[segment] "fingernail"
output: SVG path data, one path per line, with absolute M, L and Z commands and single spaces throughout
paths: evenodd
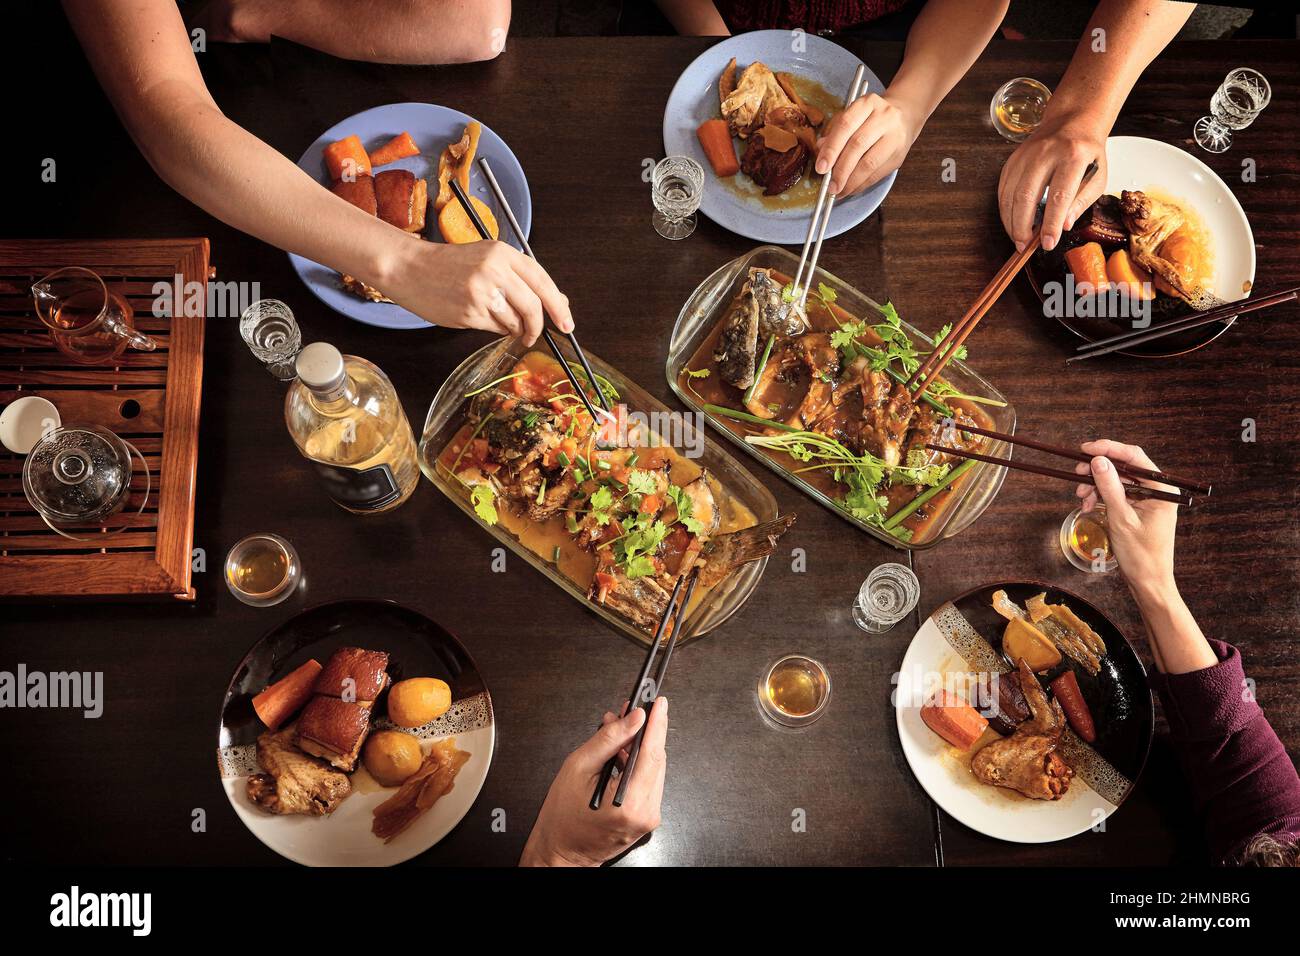
M 1057 242 L 1056 238 L 1052 236 L 1044 236 L 1041 243 L 1042 248 L 1046 251 L 1051 251 L 1055 246 Z
M 1093 457 L 1091 464 L 1092 469 L 1097 472 L 1105 472 L 1109 471 L 1111 466 L 1109 460 L 1103 456 Z
M 828 168 L 828 162 L 823 159 L 818 159 L 815 165 L 816 170 L 818 174 L 825 174 Z
M 1025 242 L 1016 240 L 1015 245 L 1018 252 L 1022 252 L 1025 247 Z

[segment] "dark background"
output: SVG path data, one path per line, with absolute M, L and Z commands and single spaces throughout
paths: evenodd
M 492 540 L 426 484 L 396 513 L 363 520 L 336 509 L 323 495 L 282 425 L 283 391 L 246 352 L 231 319 L 208 323 L 195 542 L 208 556 L 193 605 L 0 605 L 0 668 L 104 670 L 107 707 L 97 722 L 62 711 L 0 711 L 0 744 L 12 782 L 1 799 L 0 847 L 13 862 L 277 863 L 227 808 L 214 763 L 217 710 L 232 669 L 255 639 L 305 606 L 342 597 L 391 597 L 427 613 L 461 636 L 493 691 L 500 734 L 493 769 L 473 811 L 422 863 L 513 863 L 556 767 L 622 692 L 642 653 L 514 557 L 504 575 L 488 573 Z M 1048 846 L 1012 846 L 982 838 L 935 810 L 908 770 L 897 743 L 888 683 L 920 618 L 874 638 L 858 632 L 848 616 L 855 589 L 874 565 L 903 558 L 759 470 L 783 509 L 800 515 L 751 602 L 725 627 L 675 657 L 664 826 L 627 862 L 716 864 L 1163 863 L 1201 860 L 1200 834 L 1167 747 L 1157 742 L 1141 786 L 1103 832 Z M 709 272 L 754 245 L 703 220 L 691 240 L 669 244 L 653 234 L 641 160 L 662 155 L 661 108 L 679 72 L 712 41 L 670 38 L 517 38 L 496 62 L 453 68 L 396 68 L 342 63 L 292 46 L 212 47 L 199 59 L 217 102 L 230 117 L 292 158 L 337 119 L 384 102 L 425 99 L 482 117 L 518 154 L 534 191 L 534 250 L 572 300 L 584 345 L 671 404 L 662 359 L 678 307 Z M 1240 643 L 1263 704 L 1293 755 L 1300 751 L 1296 480 L 1300 412 L 1293 307 L 1255 316 L 1209 350 L 1163 365 L 1120 358 L 1065 368 L 1066 334 L 1043 321 L 1028 285 L 1017 281 L 971 339 L 971 363 L 1013 399 L 1024 433 L 1062 444 L 1105 434 L 1145 445 L 1167 469 L 1212 478 L 1215 497 L 1180 524 L 1180 581 L 1207 634 Z M 417 429 L 440 381 L 486 337 L 442 330 L 394 332 L 362 327 L 324 309 L 296 280 L 283 253 L 219 224 L 162 184 L 137 155 L 55 15 L 41 29 L 16 32 L 36 61 L 8 61 L 20 122 L 10 124 L 10 175 L 2 228 L 7 237 L 209 236 L 218 279 L 253 281 L 294 308 L 307 340 L 323 339 L 375 361 L 391 376 Z M 823 265 L 928 329 L 957 318 L 1009 253 L 993 200 L 998 171 L 1012 148 L 988 128 L 988 97 L 1007 77 L 1032 74 L 1053 87 L 1069 59 L 1073 42 L 996 41 L 929 123 L 880 212 L 823 249 Z M 1296 45 L 1257 41 L 1177 45 L 1137 87 L 1114 132 L 1147 135 L 1183 146 L 1226 70 L 1249 63 L 1273 81 L 1273 104 L 1227 155 L 1199 155 L 1234 187 L 1256 230 L 1259 290 L 1290 284 L 1300 272 Z M 1072 505 L 1071 489 L 1014 472 L 990 510 L 964 535 L 916 558 L 924 615 L 951 596 L 996 578 L 1049 579 L 1086 595 L 1140 643 L 1141 627 L 1119 576 L 1085 577 L 1068 566 L 1055 544 L 1056 527 Z M 258 529 L 281 532 L 299 548 L 309 581 L 305 594 L 263 611 L 238 604 L 220 583 L 220 560 L 233 541 Z M 836 688 L 827 716 L 803 734 L 776 733 L 759 719 L 752 690 L 764 664 L 789 651 L 806 652 L 828 664 Z M 887 81 L 900 62 L 900 44 L 845 42 Z M 958 159 L 959 184 L 941 185 L 937 172 L 946 157 Z M 58 157 L 58 183 L 38 183 L 42 157 Z M 808 573 L 791 573 L 788 547 L 807 550 Z M 1240 161 L 1255 158 L 1260 181 L 1241 184 Z M 790 833 L 792 809 L 808 811 L 808 833 Z M 1242 418 L 1258 421 L 1259 441 L 1240 442 Z M 506 809 L 508 832 L 490 832 L 491 812 Z M 190 832 L 193 809 L 206 810 L 207 833 Z

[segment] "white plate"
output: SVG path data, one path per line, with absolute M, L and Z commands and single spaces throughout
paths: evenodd
M 1123 190 L 1151 190 L 1156 196 L 1167 196 L 1192 210 L 1200 217 L 1212 241 L 1215 270 L 1214 294 L 1225 302 L 1233 302 L 1246 297 L 1255 279 L 1256 251 L 1250 224 L 1240 204 L 1225 182 L 1197 157 L 1183 149 L 1160 141 L 1135 136 L 1111 136 L 1107 142 L 1107 193 L 1117 195 Z
M 224 698 L 217 748 L 218 769 L 228 798 L 237 816 L 262 843 L 290 861 L 313 866 L 388 866 L 403 862 L 429 849 L 449 833 L 469 811 L 487 778 L 496 742 L 491 698 L 472 658 L 456 637 L 422 614 L 390 601 L 352 600 L 311 607 L 281 624 L 256 643 L 236 669 Z M 379 786 L 360 764 L 351 775 L 352 791 L 329 816 L 277 815 L 263 811 L 247 798 L 247 776 L 261 771 L 256 762 L 256 738 L 263 728 L 251 707 L 252 696 L 312 657 L 323 665 L 337 647 L 354 646 L 387 651 L 392 681 L 421 676 L 438 677 L 452 686 L 453 705 L 446 714 L 422 728 L 406 731 L 418 737 L 426 755 L 434 741 L 454 735 L 457 748 L 471 754 L 456 776 L 452 790 L 388 843 L 372 834 L 373 810 L 398 791 Z M 372 730 L 395 729 L 383 718 L 388 692 L 383 693 L 376 707 Z
M 994 585 L 955 599 L 962 612 L 951 602 L 940 607 L 923 624 L 909 646 L 899 672 L 893 698 L 900 743 L 911 770 L 929 797 L 956 820 L 985 836 L 1016 843 L 1044 843 L 1062 840 L 1092 829 L 1109 817 L 1135 787 L 1145 761 L 1151 738 L 1153 706 L 1143 667 L 1123 636 L 1106 617 L 1077 595 L 1041 585 L 1007 583 Z M 971 618 L 972 608 L 985 608 L 989 592 L 1005 586 L 1022 605 L 1026 595 L 1046 589 L 1052 602 L 1065 602 L 1105 639 L 1113 666 L 1102 671 L 1120 673 L 1129 692 L 1128 723 L 1116 749 L 1125 751 L 1131 786 L 1109 799 L 1090 787 L 1077 768 L 1066 795 L 1057 801 L 1033 800 L 1004 789 L 986 785 L 975 779 L 960 752 L 936 734 L 921 719 L 920 706 L 929 696 L 931 675 L 970 674 L 976 673 L 955 648 L 936 619 L 948 614 L 959 614 L 979 635 L 987 637 L 989 623 Z M 1093 704 L 1101 735 L 1098 747 L 1106 742 L 1107 727 Z

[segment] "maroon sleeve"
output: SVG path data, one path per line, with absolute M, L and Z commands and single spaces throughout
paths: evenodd
M 1209 642 L 1221 661 L 1215 666 L 1185 674 L 1152 674 L 1152 682 L 1162 701 L 1170 729 L 1170 739 L 1186 775 L 1198 813 L 1204 817 L 1212 859 L 1217 863 L 1233 863 L 1251 838 L 1262 833 L 1292 839 L 1300 838 L 1300 778 L 1284 747 L 1254 699 L 1253 687 L 1246 682 L 1239 651 L 1229 643 Z

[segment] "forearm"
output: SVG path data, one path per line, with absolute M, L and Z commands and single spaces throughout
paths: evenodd
M 1154 658 L 1160 671 L 1167 674 L 1184 674 L 1215 666 L 1218 659 L 1172 581 L 1131 584 L 1131 589 L 1147 629 Z
M 903 62 L 884 96 L 899 105 L 908 105 L 922 124 L 978 58 L 1002 21 L 1008 6 L 1008 0 L 930 0 L 921 11 L 908 34 Z
M 1094 12 L 1065 73 L 1049 101 L 1043 122 L 1069 116 L 1073 121 L 1086 123 L 1103 135 L 1108 135 L 1131 90 L 1144 70 L 1176 35 L 1195 8 L 1195 4 L 1162 0 L 1102 0 Z
M 712 0 L 657 0 L 657 4 L 661 11 L 680 35 L 689 36 L 727 36 L 731 33 Z
M 406 242 L 417 241 L 332 194 L 287 158 L 222 115 L 218 109 L 199 100 L 182 85 L 173 89 L 152 89 L 147 100 L 124 121 L 148 161 L 167 184 L 221 221 L 289 252 L 294 252 L 382 288 Z M 167 130 L 164 136 L 151 135 L 153 130 Z
M 217 37 L 250 42 L 267 42 L 272 34 L 340 57 L 378 62 L 420 64 L 471 62 L 493 58 L 502 50 L 510 21 L 510 0 L 407 0 L 398 4 L 385 0 L 228 0 L 228 22 L 219 26 L 227 32 Z

